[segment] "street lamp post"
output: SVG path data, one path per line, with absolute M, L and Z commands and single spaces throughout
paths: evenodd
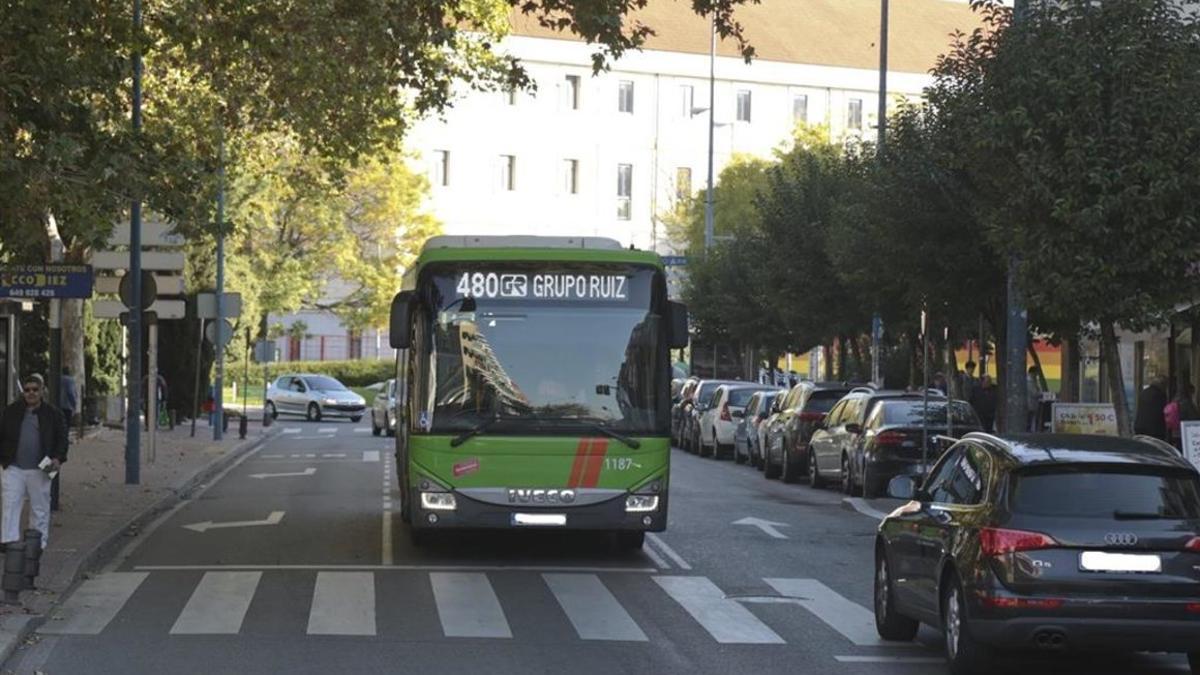
M 716 36 L 715 13 L 710 26 L 710 58 L 708 124 L 707 175 L 707 183 L 705 203 L 705 228 L 704 237 L 705 253 L 712 246 L 714 239 L 714 166 L 715 98 L 715 62 Z
M 888 59 L 888 46 L 889 0 L 881 0 L 881 15 L 878 106 L 877 119 L 877 158 L 882 163 L 886 140 L 887 106 L 886 102 Z M 880 315 L 877 310 L 872 316 L 871 345 L 871 382 L 877 385 L 882 385 L 881 370 L 881 351 L 882 323 Z
M 1026 410 L 1027 406 L 1025 368 L 1026 360 L 1025 355 L 1028 330 L 1028 320 L 1027 311 L 1018 281 L 1020 261 L 1017 255 L 1011 254 L 1008 261 L 1007 278 L 1007 302 L 1006 361 L 1005 432 L 1010 433 L 1024 431 L 1027 424 Z M 1014 0 L 1013 23 L 1023 20 L 1027 11 L 1027 0 Z

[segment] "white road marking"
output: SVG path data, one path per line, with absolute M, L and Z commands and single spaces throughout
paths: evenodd
M 264 454 L 260 457 L 262 458 L 266 458 L 273 459 L 283 458 L 285 456 L 282 454 Z
M 372 430 L 365 428 L 356 428 L 355 430 L 354 428 L 354 433 L 364 434 L 368 433 Z
M 298 427 L 286 427 L 282 429 L 282 434 L 296 434 L 301 433 L 302 429 Z
M 308 467 L 302 471 L 296 472 L 274 473 L 266 473 L 250 474 L 249 477 L 255 479 L 277 478 L 284 477 L 294 477 L 311 476 L 315 474 L 317 469 L 313 467 Z
M 219 565 L 138 565 L 133 568 L 138 571 L 230 571 L 247 570 L 270 571 L 400 571 L 461 572 L 548 572 L 657 574 L 658 570 L 653 567 L 628 567 L 528 565 L 396 565 L 355 564 L 343 565 L 336 564 L 320 565 L 307 564 L 281 565 L 239 565 L 235 564 Z
M 239 572 L 208 572 L 203 577 L 171 629 L 170 634 L 238 634 L 261 577 L 261 572 Z
M 345 458 L 347 454 L 343 453 L 324 453 L 320 456 L 323 458 Z
M 380 462 L 380 451 L 363 451 L 362 460 L 364 462 Z
M 887 517 L 887 513 L 875 509 L 866 503 L 862 498 L 852 497 L 843 498 L 843 502 L 849 505 L 855 510 L 865 516 L 878 520 L 882 520 Z
M 116 615 L 147 577 L 148 572 L 108 572 L 84 581 L 76 591 L 59 607 L 53 612 L 50 619 L 37 631 L 44 634 L 77 635 L 95 635 L 100 633 Z
M 313 453 L 308 453 L 303 456 L 306 458 L 315 458 L 317 454 Z
M 787 539 L 788 537 L 779 531 L 776 527 L 786 527 L 790 525 L 783 523 L 761 519 L 754 517 L 746 517 L 731 523 L 733 525 L 746 525 L 758 528 L 770 537 L 777 539 Z
M 914 646 L 906 643 L 887 642 L 879 638 L 875 625 L 873 612 L 851 601 L 817 580 L 813 579 L 797 579 L 769 578 L 763 580 L 782 596 L 799 599 L 799 604 L 840 634 L 856 646 Z
M 880 663 L 903 664 L 921 665 L 928 664 L 943 664 L 947 662 L 944 658 L 934 657 L 910 657 L 888 656 L 848 656 L 838 655 L 833 657 L 839 662 L 844 663 Z
M 647 537 L 680 568 L 684 570 L 691 570 L 692 566 L 663 541 L 661 537 L 654 533 L 647 533 Z
M 475 573 L 454 573 L 436 572 L 429 575 L 439 616 L 445 636 L 453 637 L 512 638 L 512 633 L 506 618 L 493 589 L 485 574 Z
M 718 642 L 724 644 L 785 644 L 784 640 L 751 612 L 734 600 L 726 598 L 724 593 L 707 577 L 658 576 L 653 579 L 699 623 Z
M 381 553 L 381 564 L 385 566 L 392 566 L 394 559 L 393 549 L 392 520 L 392 512 L 386 509 L 383 513 L 383 519 Z
M 187 529 L 202 533 L 214 529 L 221 529 L 264 526 L 276 525 L 280 523 L 285 515 L 285 511 L 275 511 L 270 513 L 266 519 L 251 521 L 236 521 L 217 523 L 210 521 L 205 521 L 182 526 Z
M 322 434 L 337 434 L 338 429 L 334 427 L 322 427 L 317 429 L 317 433 Z
M 307 634 L 340 635 L 376 635 L 375 611 L 376 607 L 374 576 L 371 572 L 320 572 L 317 576 L 307 629 Z
M 661 569 L 669 569 L 670 565 L 653 547 L 648 541 L 642 548 L 643 553 L 652 560 L 657 567 Z
M 542 577 L 576 630 L 580 638 L 587 640 L 637 641 L 644 642 L 649 639 L 597 576 L 592 574 L 543 574 Z

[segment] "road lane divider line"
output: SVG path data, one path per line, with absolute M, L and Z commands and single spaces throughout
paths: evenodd
M 872 507 L 865 502 L 862 498 L 854 497 L 847 497 L 843 499 L 843 503 L 847 504 L 862 515 L 878 520 L 882 520 L 889 515 Z
M 164 571 L 168 572 L 189 571 L 356 571 L 391 571 L 406 572 L 417 571 L 440 572 L 551 572 L 578 573 L 657 574 L 659 570 L 653 567 L 617 567 L 554 565 L 394 565 L 368 564 L 299 564 L 253 565 L 231 564 L 195 565 L 183 564 L 179 565 L 135 565 L 132 570 L 143 572 Z
M 229 571 L 225 572 L 207 572 L 202 578 L 170 631 L 171 634 L 235 634 L 239 632 L 262 575 L 260 571 Z
M 648 540 L 643 546 L 642 551 L 658 568 L 663 570 L 670 569 L 670 565 L 655 549 L 652 545 L 652 542 Z
M 648 532 L 646 536 L 650 540 L 680 568 L 684 570 L 691 570 L 692 566 L 681 556 L 677 553 L 660 537 L 656 533 Z
M 866 664 L 875 663 L 902 664 L 918 665 L 933 664 L 942 664 L 946 663 L 946 659 L 939 657 L 914 657 L 892 656 L 867 656 L 835 655 L 835 660 L 842 663 L 862 663 Z
M 317 469 L 314 467 L 308 467 L 302 471 L 296 472 L 270 473 L 264 473 L 250 474 L 249 478 L 262 480 L 268 478 L 295 477 L 303 477 L 315 475 Z
M 647 642 L 648 638 L 633 619 L 598 577 L 593 574 L 577 574 L 545 573 L 541 576 L 582 640 L 597 640 Z
M 324 453 L 320 456 L 323 458 L 345 458 L 347 455 L 344 453 Z
M 317 433 L 322 434 L 336 434 L 338 430 L 334 427 L 321 427 L 316 430 Z
M 372 430 L 365 428 L 356 428 L 355 430 L 354 428 L 354 433 L 359 434 L 363 434 L 368 433 Z
M 434 572 L 429 575 L 438 614 L 445 637 L 512 638 L 512 632 L 495 592 L 486 575 L 481 573 L 464 573 Z
M 283 434 L 296 434 L 301 433 L 302 429 L 298 427 L 285 427 L 281 430 Z
M 797 599 L 800 605 L 856 646 L 871 647 L 916 647 L 911 643 L 884 642 L 878 635 L 872 611 L 846 598 L 816 579 L 782 578 L 767 578 L 763 580 L 783 597 Z
M 376 605 L 374 575 L 369 572 L 341 572 L 323 571 L 318 573 L 308 620 L 307 635 L 349 635 L 376 636 Z
M 363 451 L 362 460 L 364 462 L 379 462 L 381 454 L 379 450 L 373 451 Z
M 110 623 L 148 576 L 148 572 L 106 572 L 85 581 L 68 597 L 66 601 L 52 612 L 49 620 L 38 629 L 38 633 L 60 635 L 97 635 Z
M 654 581 L 706 630 L 720 644 L 786 644 L 782 638 L 752 613 L 735 600 L 728 598 L 708 577 L 655 576 Z
M 386 456 L 383 461 L 382 510 L 381 545 L 381 564 L 387 566 L 394 564 L 393 534 L 393 514 L 391 498 L 392 487 L 391 474 L 391 464 L 394 459 L 390 456 Z M 366 454 L 364 451 L 364 462 Z

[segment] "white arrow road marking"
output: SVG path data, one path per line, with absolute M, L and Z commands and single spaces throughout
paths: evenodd
M 183 527 L 187 529 L 202 533 L 212 529 L 248 527 L 272 525 L 276 525 L 280 523 L 285 515 L 285 511 L 273 511 L 266 519 L 253 521 L 239 521 L 216 523 L 209 521 L 185 525 Z
M 751 517 L 747 517 L 730 523 L 734 525 L 747 525 L 759 528 L 770 537 L 777 539 L 787 539 L 788 537 L 776 529 L 778 527 L 785 527 L 790 526 L 786 523 L 782 523 Z
M 316 474 L 316 468 L 312 467 L 309 467 L 299 472 L 273 473 L 266 473 L 250 474 L 249 478 L 259 479 L 283 477 L 291 477 L 310 476 Z

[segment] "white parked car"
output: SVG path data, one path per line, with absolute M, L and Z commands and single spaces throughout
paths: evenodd
M 325 375 L 305 374 L 290 374 L 279 377 L 267 388 L 265 406 L 266 413 L 273 418 L 286 414 L 303 416 L 310 421 L 318 421 L 326 417 L 347 417 L 355 424 L 362 419 L 366 409 L 365 399 L 347 388 L 336 379 Z
M 737 424 L 743 415 L 747 404 L 754 393 L 761 391 L 776 391 L 777 387 L 746 383 L 722 384 L 713 394 L 712 403 L 702 414 L 699 421 L 699 455 L 704 456 L 711 456 L 718 459 L 728 456 L 732 458 Z
M 388 436 L 394 436 L 396 432 L 396 420 L 394 412 L 396 408 L 396 379 L 389 379 L 378 392 L 374 398 L 371 410 L 371 425 L 373 435 L 378 436 L 385 431 Z

